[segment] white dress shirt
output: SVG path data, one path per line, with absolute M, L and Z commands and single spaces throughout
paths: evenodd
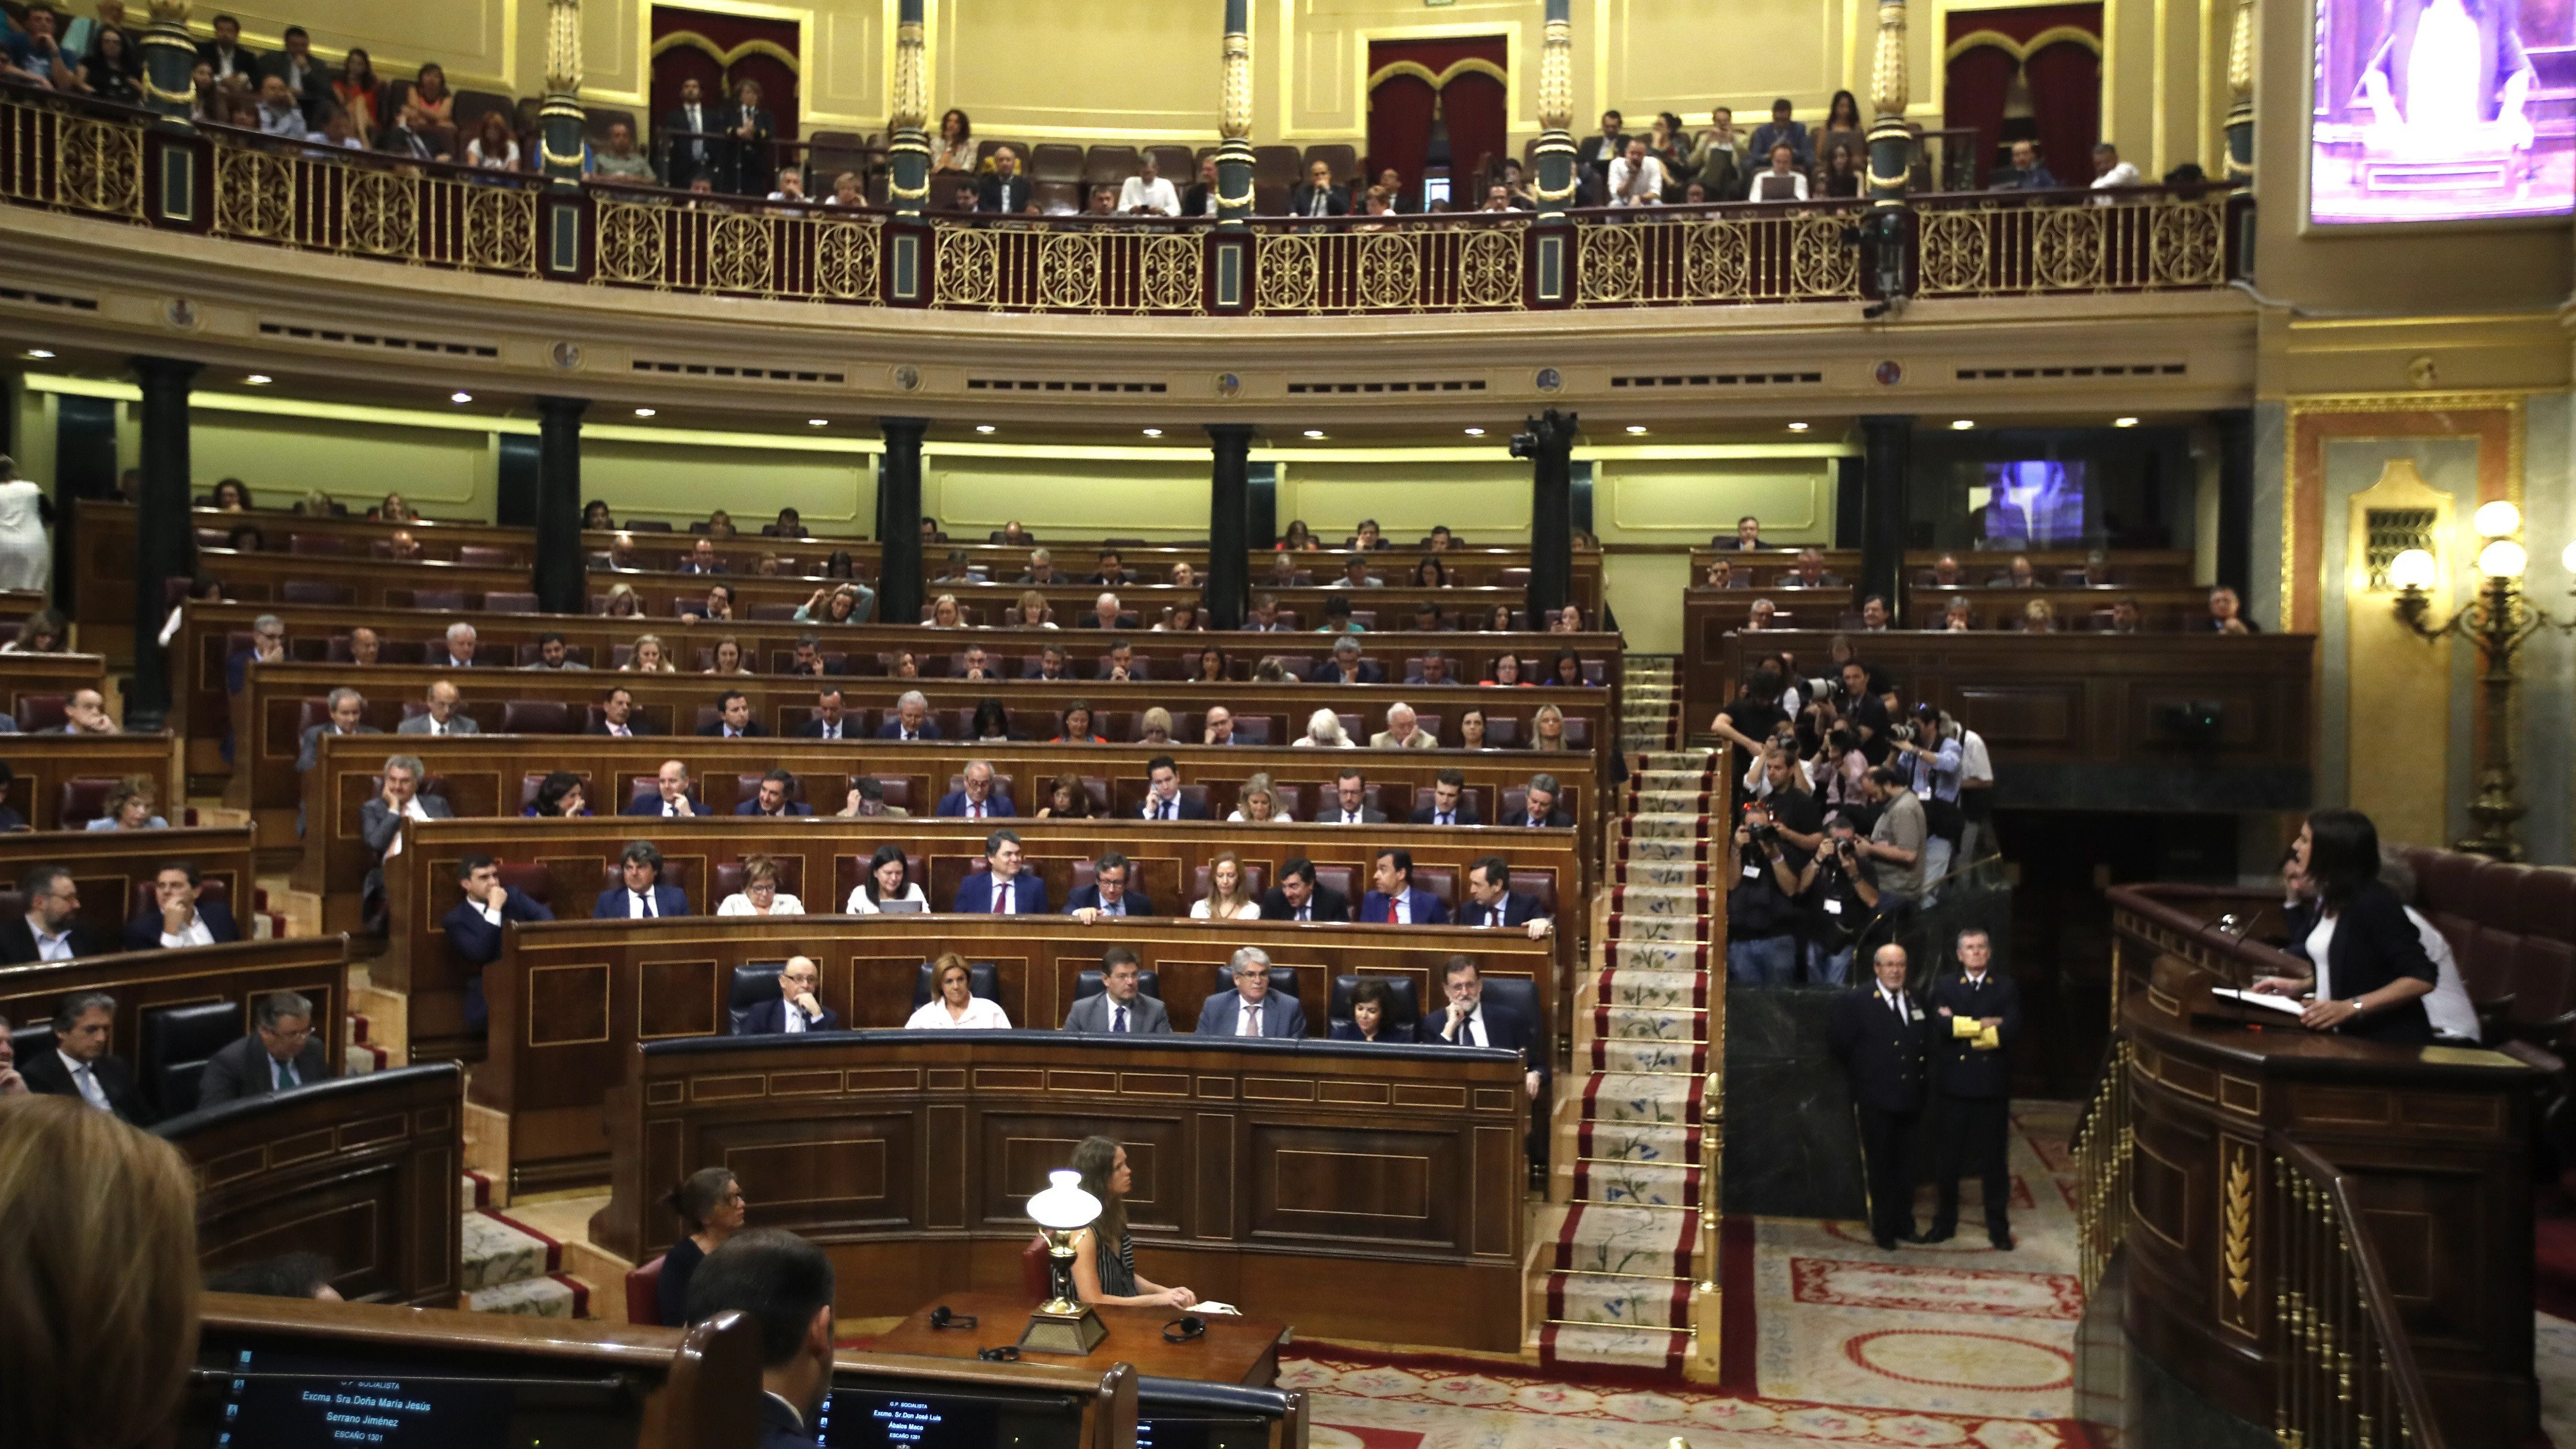
M 1122 213 L 1130 213 L 1144 207 L 1165 216 L 1178 217 L 1181 208 L 1177 192 L 1169 179 L 1158 176 L 1148 183 L 1142 176 L 1132 176 L 1123 181 L 1117 209 Z
M 1389 899 L 1390 923 L 1400 925 L 1412 924 L 1408 890 L 1394 895 Z
M 996 877 L 991 882 L 992 914 L 1016 914 L 1016 882 L 1018 878 L 1016 874 L 1006 881 Z
M 631 737 L 632 733 L 630 726 L 623 723 L 610 722 L 605 725 L 608 735 L 612 737 Z
M 273 1092 L 281 1092 L 306 1084 L 296 1071 L 292 1059 L 282 1062 L 272 1056 L 267 1056 L 267 1062 L 271 1075 L 271 1088 Z
M 783 1030 L 786 1034 L 802 1034 L 815 1029 L 810 1023 L 820 1020 L 819 1016 L 809 1018 L 800 1004 L 786 1001 L 782 1014 Z
M 2095 178 L 2089 185 L 2094 189 L 2139 185 L 2141 181 L 2141 174 L 2135 165 L 2124 160 L 2117 163 L 2108 171 Z
M 1223 919 L 1254 920 L 1260 919 L 1260 908 L 1256 901 L 1246 901 L 1240 906 L 1228 912 Z M 1210 900 L 1203 898 L 1192 905 L 1190 919 L 1214 919 Z
M 732 916 L 752 916 L 761 914 L 753 906 L 746 893 L 736 892 L 721 901 L 716 914 L 721 917 Z M 771 908 L 767 914 L 775 916 L 797 916 L 805 913 L 800 899 L 784 892 L 774 893 Z
M 190 946 L 201 946 L 214 944 L 210 929 L 206 925 L 201 914 L 192 909 L 188 925 L 176 934 L 164 930 L 159 937 L 160 944 L 165 948 L 176 948 Z
M 983 997 L 971 997 L 963 1017 L 953 1017 L 944 999 L 935 998 L 918 1009 L 906 1023 L 907 1029 L 1011 1029 L 1011 1023 L 1004 1009 L 997 1003 Z
M 652 888 L 641 891 L 627 889 L 629 919 L 639 919 L 652 917 L 658 914 L 652 902 Z
M 1484 1047 L 1490 1044 L 1481 1015 L 1481 1003 L 1467 1014 L 1454 1031 L 1444 1030 L 1444 1038 L 1453 1043 Z
M 834 740 L 843 739 L 843 731 L 846 719 L 820 722 L 819 738 Z
M 407 801 L 402 814 L 404 818 L 414 820 L 426 820 L 431 818 L 416 795 Z M 398 830 L 389 845 L 383 858 L 386 862 L 390 862 L 401 853 L 404 845 L 404 834 Z
M 68 923 L 60 932 L 48 934 L 39 915 L 29 914 L 26 919 L 31 933 L 39 950 L 39 960 L 47 962 L 75 960 L 69 937 L 70 927 Z
M 1625 155 L 1615 158 L 1610 165 L 1608 176 L 1611 205 L 1619 206 L 1661 205 L 1666 178 L 1659 158 L 1648 154 L 1633 165 Z
M 1151 795 L 1143 808 L 1142 818 L 1159 820 L 1174 821 L 1179 820 L 1178 807 L 1179 801 L 1177 795 L 1168 799 Z

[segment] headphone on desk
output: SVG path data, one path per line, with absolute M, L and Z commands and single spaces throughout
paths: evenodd
M 1188 1314 L 1163 1325 L 1162 1334 L 1164 1341 L 1176 1344 L 1203 1338 L 1207 1330 L 1207 1323 L 1204 1317 L 1194 1314 Z
M 971 1330 L 978 1326 L 977 1316 L 956 1314 L 945 1304 L 932 1308 L 928 1320 L 931 1330 Z

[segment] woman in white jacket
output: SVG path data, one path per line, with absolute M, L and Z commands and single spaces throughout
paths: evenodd
M 19 477 L 11 458 L 0 455 L 0 590 L 48 590 L 50 582 L 52 548 L 45 529 L 52 507 L 37 484 Z

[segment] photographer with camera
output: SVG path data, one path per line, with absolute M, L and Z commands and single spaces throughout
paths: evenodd
M 1875 917 L 1880 898 L 1871 867 L 1862 853 L 1863 843 L 1850 817 L 1837 813 L 1826 822 L 1827 833 L 1822 846 L 1799 874 L 1795 894 L 1808 913 L 1803 953 L 1808 984 L 1846 984 L 1857 944 Z
M 1922 881 L 1927 890 L 1946 874 L 1965 825 L 1960 796 L 1963 749 L 1957 725 L 1931 703 L 1917 705 L 1911 721 L 1890 726 L 1890 738 L 1895 757 L 1890 761 L 1922 804 L 1926 821 Z
M 1922 898 L 1928 825 L 1922 802 L 1893 770 L 1884 765 L 1872 767 L 1864 778 L 1864 795 L 1879 811 L 1868 837 L 1855 843 L 1858 854 L 1871 862 L 1882 909 L 1893 915 L 1910 908 Z
M 1797 979 L 1800 936 L 1805 914 L 1796 900 L 1824 828 L 1813 798 L 1800 785 L 1800 767 L 1794 756 L 1778 748 L 1767 748 L 1760 763 L 1770 789 L 1765 798 L 1746 805 L 1735 835 L 1737 870 L 1729 884 L 1727 964 L 1730 980 L 1751 984 L 1794 984 Z
M 1875 809 L 1864 799 L 1864 781 L 1868 766 L 1852 727 L 1837 720 L 1826 728 L 1806 762 L 1806 773 L 1812 791 L 1826 808 L 1839 810 L 1864 831 L 1875 821 Z
M 1875 678 L 1868 666 L 1855 658 L 1844 661 L 1840 669 L 1841 687 L 1836 700 L 1837 714 L 1851 727 L 1861 751 L 1871 766 L 1883 765 L 1889 756 L 1891 715 L 1882 691 L 1892 693 L 1893 685 Z
M 1737 696 L 1717 713 L 1709 728 L 1740 752 L 1732 758 L 1732 768 L 1745 768 L 1759 760 L 1766 741 L 1776 726 L 1790 719 L 1780 702 L 1787 682 L 1777 668 L 1766 661 L 1747 685 L 1740 687 Z

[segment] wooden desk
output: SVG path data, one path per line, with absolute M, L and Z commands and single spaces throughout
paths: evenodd
M 2007 572 L 2014 556 L 2028 557 L 2037 577 L 2052 584 L 2085 567 L 2090 550 L 2077 548 L 2019 550 L 1909 549 L 1904 556 L 1905 574 L 1918 586 L 1928 579 L 1942 556 L 1958 560 L 1962 582 L 1982 586 L 1990 577 Z M 2190 585 L 2194 555 L 2188 550 L 2113 550 L 2107 555 L 2114 586 L 2139 590 Z M 1780 579 L 1793 571 L 1803 550 L 1795 547 L 1742 550 L 1695 547 L 1689 551 L 1691 584 L 1703 585 L 1710 565 L 1723 556 L 1738 577 L 1751 577 L 1756 589 L 1776 587 Z M 1825 570 L 1843 579 L 1846 591 L 1857 584 L 1861 560 L 1858 550 L 1820 549 Z
M 95 653 L 0 653 L 0 709 L 17 721 L 21 730 L 32 733 L 61 724 L 65 718 L 64 706 L 72 693 L 83 688 L 105 691 L 105 658 Z
M 1268 1387 L 1276 1381 L 1278 1346 L 1289 1327 L 1278 1322 L 1218 1314 L 1201 1314 L 1208 1326 L 1204 1337 L 1178 1345 L 1164 1342 L 1164 1327 L 1189 1310 L 1100 1305 L 1097 1310 L 1109 1336 L 1087 1356 L 1029 1354 L 1032 1361 L 1104 1364 L 1125 1361 L 1143 1376 Z M 1016 1344 L 1034 1306 L 1021 1293 L 969 1292 L 941 1296 L 868 1345 L 868 1352 L 973 1360 L 980 1348 Z M 979 1319 L 976 1329 L 933 1330 L 928 1322 L 933 1308 L 940 1306 Z
M 35 832 L 49 832 L 61 828 L 61 786 L 74 779 L 108 781 L 136 773 L 153 778 L 165 816 L 185 806 L 175 738 L 167 733 L 125 735 L 62 735 L 24 734 L 0 736 L 0 759 L 9 765 L 15 777 L 0 799 L 21 812 Z
M 246 938 L 253 932 L 257 893 L 252 872 L 252 832 L 248 826 L 99 831 L 29 831 L 0 834 L 0 881 L 13 886 L 25 869 L 39 863 L 59 864 L 71 870 L 82 902 L 79 917 L 109 949 L 121 949 L 122 928 L 138 912 L 136 888 L 149 884 L 166 862 L 189 861 L 199 869 L 205 898 L 228 904 Z

